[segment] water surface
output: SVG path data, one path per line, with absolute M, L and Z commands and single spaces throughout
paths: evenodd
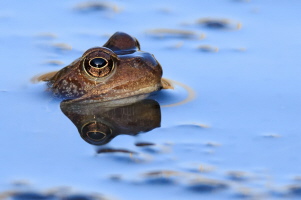
M 1 72 L 0 90 L 2 110 L 0 114 L 1 123 L 0 150 L 1 165 L 0 170 L 1 192 L 9 190 L 47 192 L 53 188 L 68 187 L 81 194 L 99 193 L 107 198 L 124 199 L 230 199 L 243 197 L 261 199 L 290 199 L 300 197 L 300 134 L 301 92 L 299 51 L 301 52 L 300 1 L 235 1 L 229 0 L 207 1 L 177 1 L 143 2 L 135 0 L 127 1 L 111 1 L 107 7 L 86 8 L 80 0 L 25 2 L 11 0 L 0 2 L 0 34 Z M 119 135 L 104 147 L 125 150 L 129 152 L 99 153 L 100 150 L 82 140 L 76 127 L 60 110 L 60 102 L 45 92 L 45 83 L 33 84 L 29 81 L 35 75 L 60 69 L 80 56 L 86 49 L 104 44 L 110 35 L 117 31 L 123 31 L 139 39 L 142 50 L 153 53 L 163 67 L 164 77 L 184 83 L 194 90 L 197 98 L 185 104 L 172 107 L 163 107 L 174 99 L 181 100 L 188 94 L 179 86 L 173 91 L 165 91 L 158 95 L 158 101 L 161 105 L 161 127 L 135 136 Z M 203 19 L 220 20 L 218 24 L 198 23 Z M 149 143 L 154 145 L 135 145 L 139 143 Z

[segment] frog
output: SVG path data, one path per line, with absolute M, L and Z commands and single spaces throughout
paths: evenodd
M 151 93 L 164 89 L 173 89 L 172 84 L 166 79 L 162 78 L 163 71 L 160 64 L 152 54 L 141 50 L 139 41 L 135 38 L 124 32 L 115 32 L 104 45 L 91 48 L 85 51 L 82 56 L 74 61 L 69 65 L 54 73 L 50 73 L 42 78 L 47 81 L 49 90 L 56 96 L 73 102 L 76 101 L 102 102 L 131 97 L 143 97 L 147 96 Z

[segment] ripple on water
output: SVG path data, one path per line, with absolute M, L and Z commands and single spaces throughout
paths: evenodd
M 263 195 L 255 193 L 251 188 L 247 187 L 238 187 L 235 192 L 234 197 L 235 197 L 243 199 L 261 199 Z
M 153 143 L 143 142 L 137 142 L 139 143 L 135 143 L 135 146 L 139 147 L 139 151 L 140 150 L 146 153 L 153 154 L 157 154 L 164 151 L 164 147 L 160 145 L 157 145 Z
M 50 61 L 46 61 L 45 64 L 55 66 L 60 66 L 64 64 L 65 63 L 59 60 L 48 60 Z
M 156 144 L 149 142 L 138 142 L 134 144 L 138 147 L 154 146 Z
M 63 198 L 63 200 L 94 200 L 98 199 L 100 200 L 100 199 L 93 196 L 80 194 L 73 194 L 75 195 L 71 195 Z
M 81 3 L 80 3 L 75 6 L 74 9 L 78 11 L 84 12 L 101 11 L 106 11 L 119 12 L 122 10 L 117 5 L 106 2 L 101 2 L 93 1 L 95 2 L 89 1 Z
M 205 38 L 205 34 L 201 33 L 201 34 L 194 31 L 179 29 L 173 29 L 160 28 L 156 29 L 153 29 L 146 31 L 147 34 L 155 38 L 162 39 L 178 38 L 181 39 L 194 39 L 198 40 L 203 39 Z
M 196 48 L 199 50 L 203 52 L 218 52 L 219 50 L 219 48 L 214 46 L 208 45 L 200 45 Z
M 177 183 L 178 182 L 171 177 L 150 177 L 146 179 L 145 178 L 145 183 L 150 184 L 165 185 L 173 185 Z
M 218 179 L 205 178 L 197 173 L 185 172 L 170 170 L 159 170 L 155 171 L 152 171 L 142 174 L 142 179 L 139 183 L 144 183 L 154 185 L 152 184 L 167 185 L 177 185 L 187 189 L 191 191 L 198 192 L 213 192 L 230 188 L 230 182 L 218 180 Z
M 54 39 L 58 37 L 57 34 L 49 32 L 42 32 L 44 33 L 40 33 L 36 35 L 36 37 L 46 39 Z
M 202 192 L 212 192 L 221 190 L 229 188 L 229 183 L 227 182 L 213 179 L 201 178 L 197 178 L 199 179 L 192 180 L 190 184 L 188 185 L 188 189 L 193 190 L 191 191 Z
M 250 179 L 251 175 L 246 172 L 240 171 L 229 171 L 228 173 L 227 171 L 227 176 L 230 180 L 242 182 L 240 181 L 246 181 Z
M 66 54 L 64 55 L 71 53 L 76 52 L 79 50 L 74 50 L 70 44 L 65 43 L 61 42 L 57 42 L 51 43 L 42 41 L 37 43 L 38 48 L 45 50 L 46 50 L 50 53 L 54 53 L 59 56 L 61 56 L 62 54 Z M 51 63 L 47 63 L 45 64 L 49 64 Z
M 169 107 L 178 106 L 187 103 L 191 101 L 195 98 L 196 95 L 194 90 L 187 85 L 183 83 L 177 81 L 164 78 L 164 80 L 168 81 L 173 87 L 175 89 L 171 90 L 162 90 L 153 95 L 152 97 L 158 101 L 160 103 L 161 107 Z
M 288 186 L 287 187 L 287 191 L 289 195 L 291 195 L 301 197 L 301 184 L 297 184 L 299 183 L 295 184 L 292 184 Z
M 5 199 L 16 200 L 102 200 L 109 199 L 102 195 L 96 194 L 83 194 L 79 193 L 53 192 L 32 191 L 31 191 L 11 191 L 7 192 L 2 192 L 0 195 L 2 197 Z
M 181 168 L 183 168 L 183 170 L 189 173 L 201 174 L 210 173 L 214 172 L 216 169 L 216 167 L 212 165 L 203 163 L 199 164 L 201 163 L 195 164 L 197 163 L 187 164 L 185 163 L 181 165 Z
M 148 162 L 152 160 L 152 156 L 151 156 L 147 154 L 140 153 L 125 149 L 104 148 L 100 148 L 99 147 L 96 149 L 96 153 L 100 156 L 104 156 L 110 159 L 116 160 L 117 162 L 134 163 L 143 163 Z
M 163 170 L 161 171 L 154 171 L 146 173 L 142 175 L 144 179 L 144 182 L 148 184 L 152 184 L 169 185 L 173 185 L 177 183 L 178 182 L 177 180 L 178 172 L 169 170 Z
M 50 194 L 46 194 L 34 192 L 16 192 L 16 193 L 11 195 L 11 199 L 16 200 L 52 200 L 61 199 L 56 197 L 55 196 Z
M 54 47 L 55 50 L 62 51 L 68 51 L 72 50 L 72 46 L 66 43 L 55 43 L 50 46 Z
M 207 28 L 213 29 L 226 30 L 237 30 L 241 29 L 242 25 L 241 23 L 236 21 L 227 19 L 219 18 L 200 18 L 202 19 L 198 19 L 196 23 L 201 25 Z
M 136 152 L 124 149 L 119 149 L 105 148 L 101 148 L 97 150 L 98 155 L 99 154 L 104 153 L 118 153 L 133 154 L 137 154 Z

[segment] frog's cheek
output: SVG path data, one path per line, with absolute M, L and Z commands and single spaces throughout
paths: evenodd
M 73 77 L 69 77 L 69 78 L 57 80 L 54 82 L 48 82 L 48 85 L 54 96 L 65 99 L 71 99 L 78 98 L 85 95 L 89 89 L 89 84 L 85 84 L 77 78 Z

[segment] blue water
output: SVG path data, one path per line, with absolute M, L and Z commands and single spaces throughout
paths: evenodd
M 295 179 L 301 175 L 299 151 L 300 147 L 301 99 L 300 83 L 301 63 L 299 56 L 301 50 L 300 1 L 233 1 L 229 0 L 207 1 L 165 1 L 109 1 L 118 7 L 118 13 L 110 9 L 99 11 L 79 11 L 74 8 L 83 1 L 74 0 L 58 1 L 25 1 L 9 0 L 0 2 L 0 51 L 1 59 L 0 100 L 2 107 L 0 114 L 1 123 L 0 148 L 0 191 L 19 190 L 47 191 L 52 188 L 63 187 L 70 187 L 79 192 L 88 193 L 97 192 L 109 198 L 124 199 L 233 199 L 240 197 L 270 199 L 298 198 L 300 194 L 297 190 L 300 185 Z M 54 99 L 45 92 L 46 87 L 44 83 L 33 84 L 29 81 L 35 75 L 60 69 L 82 55 L 86 49 L 104 44 L 110 35 L 117 31 L 123 31 L 137 38 L 141 45 L 142 50 L 153 53 L 164 69 L 164 77 L 184 83 L 192 88 L 196 94 L 196 98 L 188 103 L 173 107 L 161 107 L 161 127 L 137 136 L 119 135 L 109 143 L 107 147 L 125 149 L 137 152 L 133 155 L 122 153 L 96 154 L 96 148 L 81 140 L 75 125 L 60 111 L 60 101 Z M 206 34 L 205 38 L 201 40 L 182 37 L 152 37 L 147 31 L 159 28 L 166 28 L 192 31 L 197 35 Z M 230 28 L 214 29 L 196 24 L 198 18 L 225 18 L 231 20 Z M 176 98 L 181 99 L 187 95 L 183 89 L 178 87 L 175 91 L 165 91 Z M 232 171 L 243 172 L 243 181 L 232 180 L 228 174 Z M 204 52 L 197 48 L 201 45 L 208 45 L 218 48 L 218 52 Z M 173 173 L 163 173 L 147 177 L 145 173 L 170 169 Z M 148 147 L 136 147 L 135 142 L 150 142 L 156 145 Z M 72 50 L 56 48 L 56 43 L 64 43 L 72 46 Z M 16 187 L 13 183 L 20 180 L 27 181 L 29 185 Z M 52 60 L 63 61 L 63 65 L 46 64 Z M 52 33 L 57 37 L 49 37 L 44 33 Z M 205 182 L 203 178 L 210 179 L 211 183 Z M 240 29 L 235 28 L 238 23 L 242 25 Z M 120 178 L 115 180 L 112 176 Z

